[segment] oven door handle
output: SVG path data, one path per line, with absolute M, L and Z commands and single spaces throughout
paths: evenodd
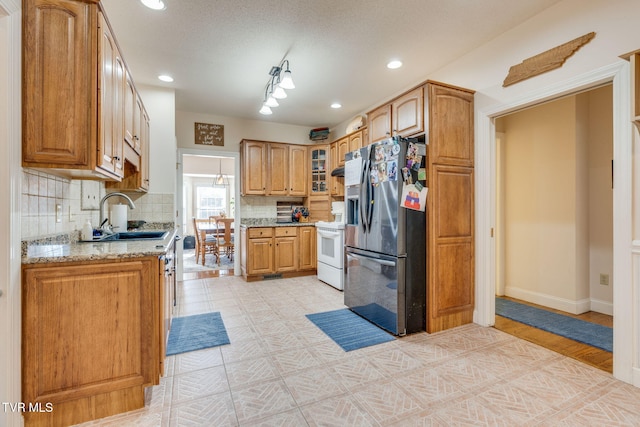
M 331 238 L 335 238 L 340 236 L 340 233 L 338 232 L 326 231 L 322 230 L 318 230 L 318 235 L 322 237 Z

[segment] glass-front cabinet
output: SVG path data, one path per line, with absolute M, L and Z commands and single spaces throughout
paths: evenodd
M 329 166 L 329 145 L 316 145 L 311 148 L 311 153 L 310 157 L 311 161 L 311 182 L 310 195 L 325 194 L 329 192 L 329 181 L 330 171 L 328 171 Z

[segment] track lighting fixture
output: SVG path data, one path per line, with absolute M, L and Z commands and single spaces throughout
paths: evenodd
M 289 68 L 289 62 L 286 58 L 277 66 L 273 66 L 269 72 L 270 78 L 266 85 L 264 99 L 260 113 L 266 115 L 272 114 L 271 108 L 279 106 L 278 99 L 283 99 L 287 97 L 285 90 L 294 89 L 295 85 L 292 79 L 291 72 Z

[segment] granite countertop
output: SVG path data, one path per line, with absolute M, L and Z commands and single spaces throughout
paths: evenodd
M 68 239 L 52 239 L 36 240 L 29 242 L 23 242 L 22 259 L 22 264 L 36 264 L 80 261 L 103 260 L 157 256 L 165 254 L 169 246 L 176 236 L 176 229 L 170 229 L 165 238 L 161 240 L 121 241 L 79 242 Z
M 246 228 L 269 227 L 290 227 L 315 226 L 315 222 L 289 222 L 283 223 L 276 222 L 276 219 L 250 218 L 246 219 L 242 219 L 241 224 L 241 228 Z

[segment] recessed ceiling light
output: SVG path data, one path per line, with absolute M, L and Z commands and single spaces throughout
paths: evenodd
M 402 62 L 398 60 L 391 60 L 387 65 L 388 68 L 391 69 L 396 69 L 401 67 L 402 66 Z
M 334 109 L 338 109 L 342 107 L 343 106 L 339 103 L 332 103 L 330 107 Z
M 159 74 L 158 79 L 165 82 L 173 82 L 174 80 L 171 76 L 167 75 L 160 75 Z
M 164 10 L 166 7 L 163 1 L 161 0 L 141 0 L 142 3 L 147 7 L 154 10 Z

